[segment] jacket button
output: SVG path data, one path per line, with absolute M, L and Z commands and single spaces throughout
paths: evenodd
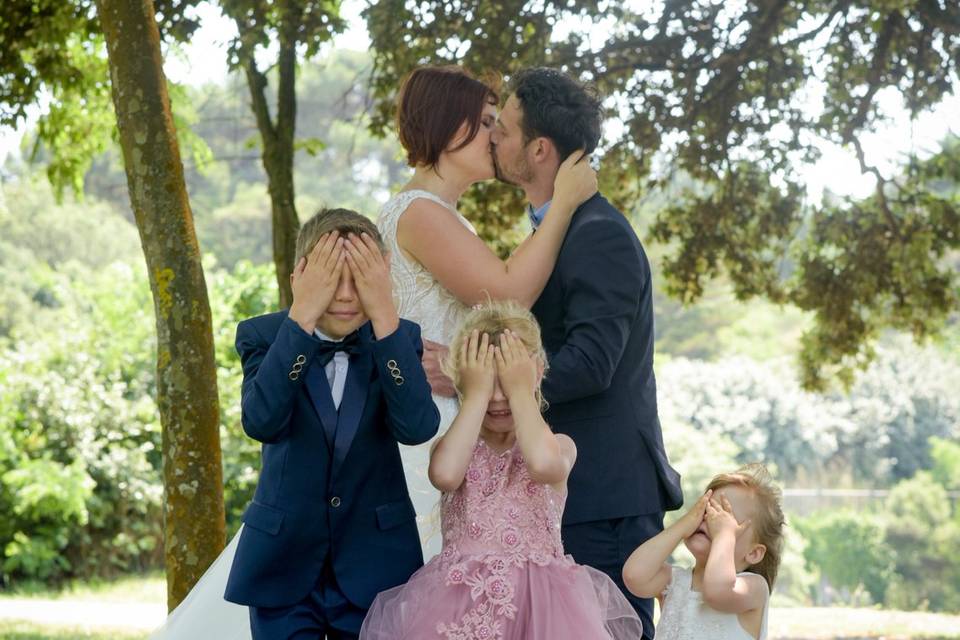
M 341 500 L 339 497 L 335 496 L 330 499 L 330 505 L 334 508 L 338 508 L 341 504 Z

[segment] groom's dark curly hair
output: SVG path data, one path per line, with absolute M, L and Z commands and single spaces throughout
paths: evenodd
M 523 125 L 524 143 L 541 136 L 551 139 L 558 149 L 561 161 L 581 147 L 589 154 L 597 147 L 601 134 L 602 106 L 596 91 L 592 86 L 583 84 L 561 71 L 543 67 L 523 69 L 512 78 L 509 87 L 520 103 L 523 111 Z

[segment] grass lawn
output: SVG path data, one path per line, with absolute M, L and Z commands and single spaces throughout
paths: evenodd
M 887 640 L 902 639 L 949 640 L 960 639 L 960 615 L 937 614 L 933 613 L 893 611 L 864 608 L 850 608 L 838 607 L 824 608 L 799 607 L 795 608 L 776 608 L 771 611 L 768 629 L 769 637 L 783 639 L 792 638 L 808 640 L 849 639 L 883 639 Z
M 126 632 L 111 628 L 81 628 L 53 626 L 28 622 L 10 621 L 0 620 L 0 640 L 145 640 L 148 635 L 140 632 Z
M 109 583 L 73 584 L 55 592 L 38 588 L 0 593 L 0 640 L 145 640 L 149 633 L 141 623 L 139 629 L 116 626 L 122 617 L 139 607 L 158 609 L 161 621 L 166 594 L 164 578 L 161 574 L 128 577 Z M 770 611 L 769 634 L 770 640 L 896 640 L 960 640 L 960 615 L 892 611 L 864 608 L 824 608 L 776 606 Z M 57 611 L 80 608 L 82 612 L 79 623 L 75 618 L 56 624 L 46 615 L 26 621 L 23 614 L 33 606 L 43 604 Z M 91 613 L 97 609 L 115 612 L 104 615 Z M 89 602 L 89 622 L 83 605 Z
M 106 601 L 118 603 L 128 602 L 133 603 L 166 603 L 166 585 L 164 576 L 160 571 L 144 575 L 132 575 L 108 582 L 72 582 L 59 589 L 54 590 L 44 585 L 25 585 L 10 591 L 0 591 L 0 599 L 33 599 L 83 601 Z

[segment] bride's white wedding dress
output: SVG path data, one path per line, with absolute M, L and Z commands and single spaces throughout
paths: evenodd
M 421 190 L 412 190 L 395 194 L 382 208 L 377 224 L 389 254 L 394 297 L 399 316 L 420 325 L 422 338 L 445 345 L 449 344 L 467 308 L 439 283 L 427 269 L 403 252 L 397 241 L 397 227 L 400 218 L 414 200 L 421 198 L 430 200 L 441 205 L 472 233 L 476 233 L 472 224 L 449 204 L 430 192 Z M 409 492 L 417 514 L 417 520 L 423 546 L 425 561 L 440 552 L 442 542 L 439 529 L 439 492 L 430 484 L 427 475 L 430 448 L 434 440 L 446 431 L 458 411 L 458 399 L 434 395 L 433 399 L 440 413 L 441 418 L 437 436 L 429 442 L 417 446 L 400 448 Z
M 472 224 L 450 205 L 432 193 L 420 189 L 398 193 L 383 205 L 377 223 L 386 247 L 391 253 L 390 263 L 395 302 L 400 316 L 420 325 L 423 338 L 447 345 L 467 309 L 421 265 L 406 255 L 397 244 L 397 224 L 402 214 L 416 198 L 425 198 L 440 204 L 472 232 L 476 233 Z M 164 624 L 150 636 L 151 640 L 251 640 L 248 607 L 227 602 L 223 596 L 239 537 L 239 531 L 183 601 L 168 617 Z M 426 476 L 431 442 L 412 447 L 400 446 L 410 496 L 417 513 L 417 521 L 426 560 L 438 553 L 441 546 L 436 508 L 440 497 Z M 444 433 L 458 411 L 457 399 L 433 396 L 441 417 L 438 434 Z

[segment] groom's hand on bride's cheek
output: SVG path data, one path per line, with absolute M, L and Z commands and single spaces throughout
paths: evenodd
M 364 233 L 359 236 L 349 233 L 345 244 L 346 266 L 351 272 L 359 301 L 365 314 L 371 320 L 376 338 L 381 339 L 394 332 L 399 325 L 399 318 L 392 297 L 392 285 L 387 258 L 381 252 L 376 242 L 370 235 Z

